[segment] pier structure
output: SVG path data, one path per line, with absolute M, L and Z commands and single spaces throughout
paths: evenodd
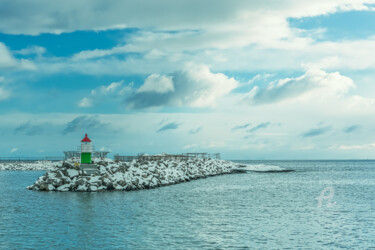
M 135 160 L 177 160 L 175 159 L 182 160 L 187 160 L 195 158 L 212 159 L 220 159 L 220 153 L 211 154 L 207 153 L 185 153 L 183 154 L 168 154 L 150 155 L 142 154 L 135 156 L 121 156 L 117 154 L 114 157 L 115 162 L 129 162 Z
M 65 151 L 63 152 L 65 156 L 65 160 L 72 158 L 81 158 L 81 155 L 80 146 L 78 146 L 78 150 L 74 151 Z M 94 151 L 95 147 L 93 145 L 92 147 L 92 158 L 101 158 L 103 159 L 108 157 L 106 156 L 110 153 L 109 152 L 105 151 Z

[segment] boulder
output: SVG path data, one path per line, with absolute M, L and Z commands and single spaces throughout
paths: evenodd
M 95 185 L 90 185 L 88 191 L 94 192 L 98 191 L 98 187 Z
M 71 181 L 71 179 L 67 177 L 62 177 L 61 179 L 63 184 L 69 184 Z
M 110 182 L 107 186 L 107 190 L 110 191 L 114 190 L 115 188 L 113 184 L 111 183 Z
M 71 179 L 79 175 L 79 171 L 75 169 L 67 169 L 67 177 L 68 175 Z
M 86 179 L 82 177 L 79 177 L 76 182 L 78 185 L 82 185 L 86 183 Z
M 64 192 L 69 191 L 70 184 L 69 186 L 69 184 L 65 184 L 63 185 L 58 187 L 57 190 L 57 191 Z
M 57 189 L 53 186 L 55 185 L 49 184 L 48 184 L 46 188 L 46 191 L 54 191 Z
M 62 185 L 63 183 L 62 179 L 60 178 L 55 178 L 57 179 L 53 179 L 52 185 L 56 187 L 58 187 Z
M 76 191 L 88 191 L 88 188 L 84 185 L 78 185 L 78 188 L 77 186 Z

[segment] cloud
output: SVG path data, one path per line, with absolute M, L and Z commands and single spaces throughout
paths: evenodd
M 139 90 L 127 99 L 128 107 L 134 109 L 139 109 L 151 107 L 174 106 L 207 107 L 214 106 L 218 98 L 231 92 L 238 84 L 236 80 L 228 77 L 220 73 L 212 73 L 207 66 L 201 65 L 188 64 L 183 71 L 176 72 L 171 76 L 153 76 L 151 81 L 147 81 L 150 77 L 146 79 L 145 83 L 138 89 Z M 159 87 L 163 86 L 161 91 Z
M 0 68 L 3 67 L 11 67 L 16 65 L 17 64 L 16 60 L 5 45 L 6 44 L 4 44 L 0 42 Z
M 262 104 L 279 102 L 285 100 L 295 99 L 299 97 L 306 97 L 307 94 L 330 95 L 341 95 L 347 93 L 349 89 L 355 86 L 353 82 L 350 78 L 341 75 L 337 72 L 333 73 L 328 73 L 322 70 L 316 69 L 309 69 L 302 77 L 282 79 L 276 82 L 272 82 L 265 88 L 254 87 L 247 96 L 245 100 L 255 105 Z
M 240 125 L 236 126 L 231 129 L 232 132 L 239 130 L 248 128 L 251 124 L 252 123 L 246 123 L 248 124 Z
M 229 31 L 222 30 L 219 35 L 225 39 L 226 48 L 210 43 L 203 37 L 196 39 L 199 46 L 193 47 L 187 38 L 183 39 L 183 44 L 177 47 L 168 40 L 164 41 L 159 41 L 161 34 L 155 31 L 154 39 L 140 48 L 142 41 L 148 41 L 147 35 L 131 42 L 127 41 L 125 45 L 119 45 L 101 52 L 95 51 L 83 51 L 70 58 L 43 58 L 36 61 L 38 72 L 47 73 L 76 72 L 91 75 L 113 75 L 124 76 L 134 74 L 167 74 L 171 72 L 181 70 L 186 62 L 195 62 L 207 65 L 216 72 L 257 72 L 261 71 L 274 72 L 283 70 L 302 71 L 311 68 L 333 71 L 342 71 L 350 69 L 375 69 L 375 50 L 371 50 L 375 45 L 375 38 L 371 38 L 352 41 L 340 41 L 328 42 L 316 41 L 290 29 L 286 21 L 282 19 L 288 31 L 284 31 L 286 38 L 269 38 L 261 35 L 252 37 L 264 37 L 262 41 L 257 42 L 258 46 L 247 46 L 241 47 L 235 46 L 237 40 L 250 45 L 254 44 L 250 38 L 233 38 Z M 156 42 L 162 44 L 164 48 L 157 49 L 153 47 Z M 177 36 L 177 32 L 169 32 L 171 36 Z M 262 78 L 257 83 L 266 81 L 266 78 Z M 219 39 L 213 39 L 213 43 L 217 43 Z M 126 37 L 135 36 L 137 34 L 130 34 Z M 79 56 L 82 52 L 86 56 Z M 216 28 L 216 33 L 221 29 Z
M 144 83 L 137 91 L 139 93 L 146 92 L 157 93 L 162 94 L 174 91 L 174 87 L 172 77 L 170 76 L 161 76 L 158 74 L 153 74 L 148 77 L 147 78 Z
M 252 128 L 247 130 L 247 132 L 252 133 L 260 129 L 263 129 L 268 127 L 271 123 L 269 122 L 263 122 L 265 123 L 261 123 L 256 126 Z
M 10 91 L 5 89 L 4 87 L 0 85 L 0 101 L 6 100 L 7 99 L 11 96 L 11 92 Z M 4 84 L 5 80 L 5 77 L 1 76 L 0 77 L 0 84 Z
M 24 134 L 28 136 L 32 136 L 39 135 L 43 134 L 45 131 L 50 125 L 49 123 L 36 124 L 32 124 L 31 121 L 29 121 L 27 122 L 22 124 L 16 128 L 14 130 L 14 134 L 18 134 L 20 133 Z
M 190 144 L 186 145 L 182 148 L 185 149 L 189 149 L 196 148 L 199 146 L 196 144 Z
M 106 152 L 112 152 L 112 150 L 106 147 L 101 147 L 99 151 Z
M 17 149 L 19 148 L 12 148 L 10 152 L 11 153 L 13 154 L 14 153 L 19 150 Z
M 191 129 L 189 132 L 189 134 L 195 134 L 199 133 L 202 129 L 202 127 L 197 127 L 199 128 Z
M 308 137 L 312 137 L 319 136 L 328 132 L 331 130 L 331 126 L 323 126 L 325 127 L 313 128 L 303 133 L 302 136 L 303 137 L 307 138 Z
M 163 126 L 159 129 L 157 131 L 158 133 L 161 132 L 168 130 L 174 130 L 178 128 L 181 124 L 175 122 L 171 122 Z
M 108 95 L 122 95 L 128 89 L 127 86 L 123 87 L 123 82 L 125 81 L 120 81 L 118 82 L 113 82 L 108 85 L 107 86 L 103 85 L 91 91 L 91 94 L 95 96 Z
M 97 130 L 101 129 L 105 129 L 109 128 L 107 123 L 103 123 L 99 120 L 97 115 L 93 116 L 84 115 L 76 118 L 69 122 L 65 125 L 65 128 L 62 133 L 64 135 L 74 132 L 79 131 L 83 132 Z
M 89 98 L 85 97 L 83 98 L 82 98 L 80 102 L 78 104 L 79 107 L 85 107 L 83 108 L 88 107 L 92 107 L 92 102 Z
M 344 150 L 362 149 L 374 149 L 375 147 L 375 143 L 370 143 L 372 144 L 355 145 L 348 145 L 350 146 L 345 145 L 341 145 L 340 144 L 339 149 Z
M 42 33 L 52 33 L 59 34 L 63 32 L 71 32 L 77 30 L 98 30 L 129 27 L 153 27 L 157 29 L 175 30 L 178 29 L 193 29 L 200 26 L 206 28 L 218 24 L 229 22 L 233 24 L 246 20 L 243 16 L 241 21 L 241 14 L 246 17 L 244 13 L 260 11 L 261 8 L 267 6 L 270 10 L 290 7 L 289 1 L 282 4 L 254 3 L 251 1 L 237 1 L 230 3 L 226 1 L 192 1 L 187 5 L 184 3 L 172 1 L 152 2 L 141 0 L 136 3 L 129 1 L 111 1 L 104 3 L 100 1 L 84 0 L 77 2 L 68 1 L 52 3 L 48 1 L 42 1 L 33 4 L 23 1 L 5 0 L 2 4 L 3 7 L 0 13 L 0 29 L 3 33 L 36 35 Z M 331 3 L 320 6 L 321 10 L 317 11 L 315 7 L 313 11 L 322 14 L 328 11 L 332 11 L 340 4 L 336 3 Z M 306 3 L 305 12 L 314 6 Z
M 258 74 L 256 75 L 247 82 L 248 85 L 253 84 L 253 83 L 263 79 L 266 79 L 274 75 L 270 74 Z
M 357 95 L 353 96 L 352 96 L 349 98 L 348 99 L 346 104 L 347 104 L 348 111 L 350 111 L 356 114 L 374 114 L 375 112 L 375 98 L 370 98 L 364 97 Z
M 360 125 L 353 125 L 345 128 L 344 129 L 343 131 L 346 133 L 351 133 L 359 130 L 361 127 Z
M 90 97 L 85 97 L 81 99 L 78 103 L 78 107 L 82 107 L 85 108 L 94 106 L 103 102 L 107 102 L 114 101 L 118 100 L 123 97 L 130 94 L 133 90 L 132 89 L 132 83 L 126 86 L 122 85 L 124 81 L 121 81 L 117 82 L 113 82 L 108 85 L 103 85 L 91 90 L 90 95 Z
M 135 31 L 125 31 L 126 37 L 112 48 L 82 51 L 70 58 L 44 58 L 35 62 L 38 66 L 38 72 L 52 73 L 61 72 L 76 72 L 93 75 L 112 74 L 120 75 L 157 73 L 164 74 L 181 69 L 184 62 L 191 61 L 209 65 L 211 69 L 221 72 L 234 70 L 243 71 L 293 69 L 312 66 L 337 70 L 337 67 L 375 67 L 374 41 L 347 41 L 333 43 L 317 42 L 311 37 L 289 25 L 288 18 L 296 18 L 317 16 L 352 10 L 374 10 L 368 4 L 374 1 L 360 0 L 350 4 L 347 0 L 328 1 L 318 0 L 309 2 L 288 0 L 282 1 L 249 1 L 241 0 L 230 3 L 224 0 L 214 1 L 191 1 L 188 7 L 180 1 L 163 1 L 156 4 L 141 0 L 135 4 L 128 1 L 110 1 L 109 5 L 98 1 L 83 0 L 78 3 L 51 3 L 47 1 L 31 4 L 21 1 L 4 0 L 0 12 L 0 31 L 4 33 L 37 35 L 44 33 L 58 34 L 80 30 L 104 30 L 116 28 L 136 27 Z M 31 53 L 32 49 L 26 48 L 24 52 Z M 39 47 L 39 52 L 35 49 L 34 53 L 44 53 Z
M 360 0 L 353 2 L 345 0 L 328 1 L 324 0 L 308 1 L 294 1 L 290 0 L 280 1 L 251 1 L 241 0 L 229 2 L 225 0 L 211 0 L 207 1 L 191 0 L 189 3 L 171 0 L 152 2 L 146 0 L 132 1 L 116 1 L 110 0 L 105 2 L 94 0 L 68 1 L 51 2 L 46 0 L 33 3 L 27 1 L 3 0 L 0 15 L 0 29 L 1 33 L 35 35 L 43 33 L 52 33 L 57 34 L 79 30 L 102 30 L 129 27 L 146 28 L 158 30 L 175 30 L 179 29 L 194 30 L 199 28 L 212 29 L 217 25 L 222 29 L 227 28 L 244 31 L 246 26 L 250 31 L 256 32 L 266 27 L 272 27 L 272 18 L 298 17 L 323 15 L 339 11 L 362 10 L 368 10 L 372 8 L 367 5 L 374 2 L 370 0 Z M 262 22 L 261 28 L 257 27 Z
M 46 49 L 44 47 L 38 46 L 29 46 L 29 47 L 19 50 L 13 52 L 14 54 L 21 55 L 35 55 L 40 56 L 46 52 Z
M 19 60 L 15 58 L 9 50 L 4 43 L 0 42 L 0 70 L 1 68 L 10 69 L 16 69 L 31 70 L 35 70 L 36 68 L 35 64 L 34 63 L 30 61 L 25 59 L 21 59 Z
M 2 101 L 8 99 L 10 96 L 11 95 L 9 91 L 4 89 L 3 87 L 0 87 L 0 101 Z

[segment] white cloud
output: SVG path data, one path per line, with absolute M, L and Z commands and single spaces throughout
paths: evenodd
M 309 58 L 305 64 L 308 67 L 318 67 L 326 69 L 352 69 L 361 70 L 371 68 L 375 68 L 375 37 L 371 37 L 367 39 L 356 40 L 352 41 L 328 42 L 322 42 L 310 45 L 306 49 L 311 50 L 307 54 Z
M 150 74 L 154 73 L 165 74 L 175 70 L 182 70 L 186 61 L 197 62 L 208 65 L 215 71 L 238 71 L 249 72 L 264 71 L 269 72 L 281 70 L 303 70 L 311 68 L 318 68 L 331 71 L 340 71 L 349 69 L 360 70 L 375 68 L 375 38 L 352 41 L 328 42 L 317 42 L 310 38 L 300 37 L 298 33 L 291 32 L 287 38 L 266 39 L 261 33 L 254 37 L 262 37 L 266 40 L 257 42 L 246 38 L 238 38 L 245 45 L 237 47 L 233 41 L 234 37 L 222 30 L 223 38 L 228 46 L 218 45 L 224 40 L 212 39 L 212 44 L 207 37 L 193 38 L 198 32 L 188 32 L 183 39 L 178 32 L 169 34 L 170 39 L 163 40 L 163 33 L 154 32 L 152 36 L 150 31 L 129 36 L 134 38 L 127 41 L 127 45 L 120 45 L 111 49 L 105 50 L 82 51 L 71 58 L 60 58 L 37 60 L 39 72 L 51 73 L 64 72 L 77 72 L 90 75 L 100 75 L 107 74 L 118 75 L 141 74 Z M 120 53 L 127 54 L 125 60 L 117 57 Z M 189 41 L 195 38 L 197 46 Z M 246 46 L 255 42 L 258 46 Z M 176 43 L 175 39 L 181 39 L 181 42 Z M 134 55 L 126 53 L 137 52 Z M 265 28 L 264 32 L 268 32 Z
M 21 60 L 16 59 L 5 45 L 4 43 L 0 42 L 0 68 L 10 69 L 14 68 L 15 69 L 34 70 L 37 68 L 34 63 L 28 60 L 24 59 L 19 59 Z
M 46 49 L 44 47 L 38 46 L 31 46 L 20 50 L 14 51 L 13 52 L 14 54 L 23 55 L 34 55 L 40 56 L 46 52 Z
M 83 98 L 82 98 L 80 102 L 78 104 L 79 107 L 87 108 L 88 107 L 92 107 L 92 102 L 89 98 L 85 97 Z
M 4 44 L 0 42 L 0 67 L 12 67 L 16 65 L 17 64 L 16 60 L 12 55 L 8 49 Z
M 287 0 L 255 1 L 239 0 L 235 1 L 217 0 L 201 1 L 197 0 L 181 1 L 166 0 L 155 2 L 140 0 L 136 2 L 128 1 L 119 1 L 109 0 L 104 3 L 98 0 L 65 1 L 61 2 L 41 1 L 34 3 L 30 3 L 26 1 L 4 0 L 2 11 L 7 14 L 0 15 L 0 29 L 3 33 L 36 35 L 42 33 L 55 33 L 70 32 L 78 30 L 100 30 L 133 27 L 160 30 L 177 30 L 216 29 L 223 29 L 231 27 L 235 30 L 239 30 L 239 27 L 247 26 L 249 30 L 262 30 L 256 26 L 260 23 L 262 27 L 273 25 L 272 21 L 262 21 L 262 19 L 269 19 L 281 17 L 298 17 L 322 15 L 339 11 L 360 10 L 372 9 L 365 4 L 375 3 L 373 0 L 326 0 L 304 1 Z
M 0 101 L 1 101 L 5 100 L 9 98 L 11 94 L 10 91 L 4 89 L 4 88 L 0 86 Z
M 188 90 L 188 93 L 180 93 L 186 95 L 181 102 L 188 102 L 194 107 L 202 107 L 215 105 L 216 99 L 229 93 L 238 86 L 238 82 L 233 78 L 229 78 L 225 75 L 221 73 L 212 73 L 208 67 L 203 65 L 195 65 L 189 64 L 184 71 L 176 76 L 175 83 L 177 85 L 188 85 L 185 90 Z
M 126 86 L 122 85 L 124 81 L 120 81 L 118 82 L 113 82 L 108 85 L 103 85 L 91 90 L 90 95 L 90 97 L 85 97 L 80 100 L 78 104 L 79 107 L 91 107 L 97 104 L 104 102 L 109 102 L 118 100 L 126 95 L 129 95 L 132 91 L 132 83 Z
M 340 145 L 338 148 L 342 150 L 346 150 L 361 149 L 375 149 L 375 143 L 370 143 L 372 144 L 355 145 Z
M 319 69 L 310 69 L 302 76 L 295 78 L 287 78 L 269 83 L 267 87 L 262 88 L 255 86 L 246 97 L 245 100 L 253 104 L 259 104 L 272 103 L 289 100 L 298 99 L 306 99 L 325 96 L 339 96 L 348 92 L 350 88 L 356 87 L 350 77 L 342 76 L 339 72 L 329 73 Z
M 19 150 L 17 149 L 19 148 L 12 148 L 10 152 L 11 153 L 13 154 L 14 153 Z
M 196 144 L 191 144 L 183 146 L 183 149 L 193 149 L 198 147 L 198 145 Z
M 163 0 L 156 3 L 140 0 L 137 4 L 127 1 L 110 1 L 104 5 L 102 2 L 94 0 L 88 1 L 51 3 L 45 0 L 35 4 L 19 1 L 4 0 L 3 10 L 8 15 L 0 15 L 0 31 L 13 34 L 31 34 L 71 32 L 77 30 L 103 30 L 113 28 L 135 27 L 140 30 L 126 35 L 125 39 L 113 48 L 82 51 L 69 58 L 42 58 L 34 62 L 38 64 L 39 72 L 49 73 L 64 72 L 76 72 L 93 75 L 110 74 L 122 75 L 137 74 L 163 74 L 183 69 L 183 64 L 189 61 L 210 65 L 211 69 L 217 71 L 232 70 L 243 71 L 297 69 L 316 67 L 327 70 L 339 70 L 343 68 L 355 69 L 375 68 L 374 41 L 315 42 L 313 38 L 306 36 L 306 32 L 289 27 L 288 18 L 293 17 L 297 18 L 330 14 L 337 12 L 356 10 L 374 10 L 368 4 L 374 3 L 374 0 L 326 0 L 304 1 L 287 0 L 279 1 L 251 1 L 241 0 L 229 2 L 224 0 L 204 1 L 193 0 L 186 4 L 184 2 Z M 7 66 L 18 63 L 18 67 L 35 69 L 35 65 L 26 60 L 16 60 L 12 57 L 4 57 Z M 44 53 L 44 47 L 33 47 L 14 52 L 19 54 L 36 53 L 40 55 Z M 129 55 L 124 59 L 118 59 L 116 55 L 129 53 L 134 51 L 138 55 Z
M 104 152 L 102 151 L 111 152 L 112 152 L 112 150 L 106 147 L 102 147 L 101 146 L 100 151 Z
M 120 82 L 113 82 L 106 86 L 105 85 L 101 86 L 96 89 L 92 90 L 91 93 L 93 95 L 104 95 L 123 94 L 127 89 L 126 87 L 122 88 L 123 84 L 123 81 L 118 81 Z
M 75 61 L 90 59 L 98 58 L 103 57 L 109 56 L 117 54 L 123 54 L 129 52 L 126 48 L 125 46 L 117 46 L 110 49 L 102 49 L 88 50 L 82 51 L 74 55 L 73 55 L 72 59 Z
M 28 6 L 28 11 L 22 14 L 22 18 L 33 20 L 32 27 L 27 27 L 28 23 L 12 19 L 10 24 L 4 20 L 7 26 L 2 27 L 0 21 L 0 30 L 6 30 L 10 33 L 25 33 L 38 34 L 42 32 L 58 33 L 79 30 L 101 30 L 112 27 L 135 27 L 140 29 L 126 35 L 126 38 L 113 48 L 81 51 L 70 58 L 44 58 L 37 61 L 39 72 L 51 73 L 62 72 L 76 72 L 93 75 L 111 74 L 116 75 L 166 73 L 183 69 L 183 65 L 188 61 L 209 65 L 213 71 L 251 71 L 264 70 L 268 71 L 289 69 L 320 68 L 326 70 L 355 69 L 375 68 L 374 39 L 357 41 L 327 42 L 316 42 L 314 32 L 322 33 L 319 29 L 313 32 L 295 29 L 289 26 L 288 18 L 314 16 L 353 10 L 374 10 L 367 5 L 375 2 L 371 0 L 355 1 L 350 0 L 282 1 L 250 1 L 240 0 L 229 3 L 225 1 L 192 1 L 186 6 L 178 1 L 163 1 L 158 4 L 140 1 L 136 4 L 128 2 L 113 2 L 105 6 L 106 11 L 97 16 L 97 10 L 102 8 L 102 3 L 95 1 L 88 2 L 51 4 L 47 2 Z M 17 16 L 22 8 L 18 2 L 12 1 L 12 9 L 7 10 Z M 126 59 L 120 59 L 120 54 L 127 54 Z M 57 16 L 55 9 L 64 9 Z M 145 3 L 148 8 L 141 8 Z
M 143 85 L 136 91 L 139 93 L 143 92 L 147 92 L 164 93 L 173 92 L 174 90 L 173 80 L 171 76 L 166 76 L 157 74 L 153 74 L 149 76 L 148 76 L 145 81 Z
M 0 87 L 0 101 L 8 99 L 9 95 L 10 96 L 9 92 Z
M 138 91 L 127 99 L 130 108 L 136 109 L 141 108 L 169 106 L 211 107 L 215 105 L 217 99 L 229 93 L 238 86 L 238 82 L 233 78 L 229 78 L 225 75 L 221 73 L 213 73 L 206 65 L 196 65 L 191 63 L 186 65 L 184 70 L 173 73 L 172 76 L 163 76 L 151 75 L 153 81 L 147 82 L 147 78 L 144 85 L 142 85 Z M 159 87 L 164 91 L 155 91 Z M 172 89 L 172 82 L 174 91 L 165 92 Z
M 369 98 L 357 95 L 356 95 L 349 97 L 346 101 L 346 108 L 348 113 L 367 114 L 375 114 L 375 99 L 373 98 Z
M 262 8 L 267 7 L 272 11 L 282 8 L 287 11 L 292 2 L 290 1 L 285 1 L 281 3 L 257 2 L 241 0 L 232 2 L 224 1 L 203 1 L 193 0 L 188 3 L 177 1 L 167 0 L 155 2 L 151 2 L 146 0 L 140 0 L 136 3 L 131 1 L 106 1 L 106 3 L 95 0 L 84 0 L 77 2 L 70 1 L 58 2 L 42 1 L 31 4 L 24 1 L 4 0 L 2 11 L 9 15 L 0 15 L 0 30 L 5 33 L 18 34 L 27 34 L 36 35 L 42 33 L 53 33 L 58 34 L 64 32 L 71 32 L 77 30 L 102 30 L 114 28 L 134 27 L 143 28 L 152 28 L 168 30 L 206 28 L 229 22 L 235 22 L 239 23 L 250 14 L 259 12 Z M 330 10 L 338 5 L 336 0 L 335 3 L 330 4 Z M 303 7 L 308 10 L 310 6 Z M 322 14 L 321 10 L 318 14 Z

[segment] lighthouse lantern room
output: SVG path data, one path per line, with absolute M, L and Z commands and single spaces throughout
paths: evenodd
M 84 138 L 82 139 L 81 144 L 81 164 L 91 164 L 92 160 L 92 148 L 91 141 L 86 134 Z

